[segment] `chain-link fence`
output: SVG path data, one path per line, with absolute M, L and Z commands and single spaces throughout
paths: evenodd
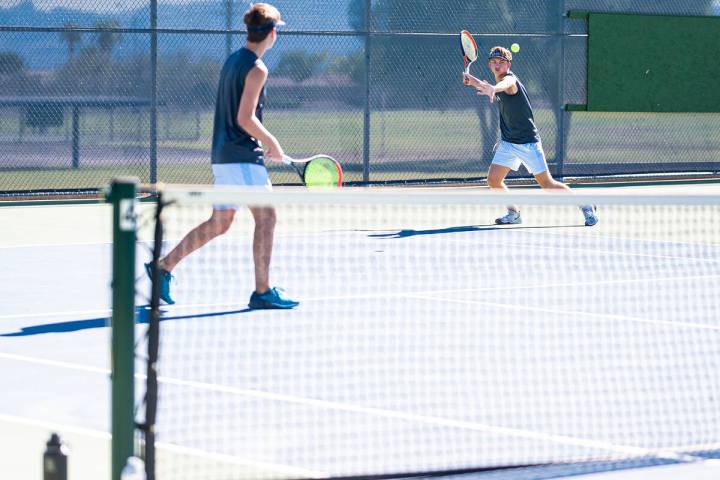
M 342 161 L 349 182 L 378 182 L 480 178 L 485 175 L 499 132 L 496 107 L 463 85 L 458 33 L 462 28 L 473 32 L 483 52 L 495 45 L 520 44 L 512 68 L 528 89 L 549 163 L 555 176 L 720 171 L 720 114 L 684 114 L 564 112 L 565 103 L 585 103 L 586 87 L 587 24 L 564 15 L 571 10 L 687 15 L 720 15 L 719 0 L 447 0 L 439 3 L 408 0 L 279 0 L 274 2 L 287 22 L 275 47 L 263 57 L 270 70 L 265 123 L 292 156 L 328 153 Z M 244 44 L 242 15 L 250 3 L 246 0 L 170 1 L 161 3 L 123 0 L 93 4 L 84 0 L 36 0 L 0 7 L 0 191 L 97 188 L 116 175 L 136 175 L 143 181 L 207 183 L 211 178 L 209 154 L 216 82 L 224 57 Z M 274 183 L 296 182 L 291 169 L 270 165 Z M 475 76 L 491 77 L 482 59 L 472 66 Z

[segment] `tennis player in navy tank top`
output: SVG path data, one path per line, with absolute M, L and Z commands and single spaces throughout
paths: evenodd
M 488 65 L 495 78 L 495 85 L 465 73 L 463 78 L 478 90 L 478 95 L 488 96 L 491 102 L 497 100 L 500 117 L 501 140 L 495 152 L 488 174 L 488 184 L 489 188 L 507 191 L 504 179 L 511 170 L 517 171 L 521 164 L 531 173 L 542 188 L 565 190 L 570 191 L 568 186 L 554 179 L 549 172 L 538 130 L 535 124 L 533 110 L 525 87 L 511 70 L 512 53 L 504 47 L 496 46 L 489 51 Z M 522 222 L 518 206 L 512 205 L 504 216 L 496 219 L 496 224 L 518 224 Z M 598 221 L 594 206 L 589 205 L 580 207 L 584 217 L 586 226 L 594 226 Z
M 283 150 L 278 141 L 262 124 L 262 115 L 265 98 L 265 85 L 269 71 L 261 59 L 265 52 L 273 46 L 277 37 L 277 26 L 284 25 L 279 11 L 272 5 L 265 3 L 254 3 L 244 15 L 244 22 L 248 32 L 245 46 L 231 55 L 226 61 L 221 71 L 217 93 L 211 155 L 213 173 L 216 185 L 229 185 L 271 189 L 271 184 L 264 160 L 282 162 Z M 286 309 L 295 307 L 300 303 L 284 297 L 281 289 L 269 286 L 269 268 L 273 245 L 276 214 L 274 208 L 249 206 L 255 223 L 253 246 L 255 289 L 250 298 L 249 307 L 255 309 Z M 170 290 L 173 269 L 184 258 L 230 228 L 238 206 L 234 205 L 215 205 L 210 218 L 188 233 L 178 245 L 160 260 L 161 274 L 161 298 L 168 304 L 174 303 Z M 150 275 L 150 263 L 145 267 Z

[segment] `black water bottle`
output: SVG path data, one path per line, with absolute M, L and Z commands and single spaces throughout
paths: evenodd
M 46 449 L 43 456 L 43 480 L 67 480 L 67 455 L 65 446 L 62 443 L 58 434 L 52 433 L 51 437 L 47 443 Z

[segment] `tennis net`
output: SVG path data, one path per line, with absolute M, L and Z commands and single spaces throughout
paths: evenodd
M 214 204 L 273 206 L 277 219 L 269 281 L 301 304 L 293 310 L 250 310 L 247 302 L 254 287 L 252 217 L 245 207 L 238 210 L 232 228 L 182 260 L 172 272 L 171 293 L 177 303 L 158 308 L 157 410 L 155 478 L 161 479 L 296 478 L 411 475 L 471 471 L 537 465 L 594 471 L 631 465 L 696 461 L 720 455 L 720 309 L 717 302 L 720 276 L 720 197 L 699 195 L 604 194 L 552 195 L 531 191 L 510 195 L 434 190 L 300 191 L 251 192 L 231 189 L 206 190 L 167 188 L 158 193 L 163 242 L 156 259 L 168 254 L 189 231 L 209 218 Z M 152 259 L 152 239 L 140 229 L 138 245 L 137 304 L 147 303 L 151 288 L 141 269 Z M 508 204 L 520 205 L 523 223 L 501 226 L 494 223 Z M 584 227 L 580 204 L 597 204 L 600 221 L 595 227 Z M 156 213 L 147 212 L 149 230 Z M 142 318 L 138 338 L 145 339 Z

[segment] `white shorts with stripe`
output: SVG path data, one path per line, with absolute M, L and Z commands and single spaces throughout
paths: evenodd
M 272 190 L 272 186 L 266 166 L 250 163 L 229 163 L 227 164 L 213 164 L 212 168 L 214 179 L 214 185 L 219 186 L 232 186 L 255 187 L 261 188 L 264 190 Z M 223 205 L 214 205 L 214 208 L 219 210 L 228 209 L 239 209 L 238 205 L 225 204 Z
M 523 144 L 516 144 L 504 141 L 501 141 L 494 155 L 492 162 L 494 164 L 507 167 L 514 171 L 518 170 L 521 164 L 525 166 L 529 173 L 536 175 L 545 172 L 548 168 L 541 142 L 534 142 Z

